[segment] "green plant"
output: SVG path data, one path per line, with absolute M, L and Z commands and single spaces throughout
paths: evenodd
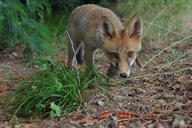
M 95 70 L 92 70 L 88 72 L 86 68 L 81 70 L 77 69 L 67 69 L 64 65 L 55 63 L 49 59 L 45 59 L 41 58 L 40 65 L 44 65 L 41 71 L 27 78 L 23 81 L 22 85 L 18 86 L 14 91 L 9 94 L 6 100 L 6 107 L 8 111 L 14 113 L 13 115 L 20 116 L 27 118 L 43 117 L 42 118 L 49 116 L 52 117 L 57 117 L 65 113 L 75 110 L 79 106 L 81 106 L 82 102 L 82 95 L 84 94 L 84 90 L 88 87 L 92 86 L 100 88 L 106 92 L 104 88 L 102 87 L 103 83 L 103 76 Z
M 47 26 L 35 19 L 35 18 L 40 17 L 40 21 L 44 18 L 43 15 L 43 11 L 44 9 L 49 10 L 49 8 L 48 4 L 45 4 L 46 0 L 40 2 L 28 0 L 26 1 L 26 5 L 24 5 L 18 0 L 5 0 L 0 2 L 0 50 L 4 50 L 5 49 L 14 47 L 16 43 L 22 43 L 22 42 L 26 44 L 27 48 L 25 51 L 26 54 L 28 54 L 27 57 L 32 57 L 32 55 L 35 51 L 38 54 L 42 54 L 48 51 L 49 43 L 51 36 L 51 32 Z M 47 14 L 51 13 L 47 10 Z
M 38 21 L 44 22 L 44 20 L 47 20 L 50 15 L 51 15 L 52 11 L 50 2 L 47 0 L 40 0 L 42 1 L 36 0 L 25 0 L 26 4 L 25 2 L 25 7 L 27 11 L 29 16 L 37 20 Z
M 125 105 L 125 107 L 129 112 L 131 108 L 131 104 L 129 103 Z

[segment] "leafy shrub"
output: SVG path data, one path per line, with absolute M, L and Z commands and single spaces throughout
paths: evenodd
M 43 8 L 47 8 L 48 11 L 48 6 L 45 0 L 38 2 L 38 0 L 28 0 L 26 1 L 26 5 L 24 5 L 18 0 L 7 0 L 0 2 L 0 50 L 2 50 L 16 46 L 15 45 L 15 43 L 20 43 L 22 42 L 26 44 L 29 51 L 25 51 L 31 54 L 34 52 L 36 52 L 39 54 L 47 50 L 48 46 L 48 41 L 49 41 L 51 37 L 51 33 L 48 27 L 46 27 L 43 23 L 39 22 L 45 17 L 43 17 L 44 13 Z M 40 21 L 36 20 L 35 18 L 39 16 L 40 17 Z M 32 55 L 29 56 L 32 57 Z

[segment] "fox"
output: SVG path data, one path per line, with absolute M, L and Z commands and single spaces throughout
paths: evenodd
M 92 4 L 83 5 L 78 7 L 73 10 L 68 22 L 67 28 L 68 36 L 68 43 L 67 41 L 68 49 L 68 62 L 67 66 L 70 67 L 72 66 L 74 61 L 74 57 L 76 57 L 77 63 L 78 65 L 82 65 L 85 61 L 86 65 L 93 65 L 93 59 L 95 50 L 98 48 L 102 49 L 106 54 L 111 63 L 109 68 L 107 71 L 108 76 L 112 77 L 116 75 L 122 78 L 127 78 L 130 74 L 131 68 L 135 61 L 141 48 L 141 44 L 143 29 L 143 24 L 141 16 L 137 14 L 130 19 L 125 27 L 124 26 L 118 17 L 114 12 L 107 8 L 102 7 Z

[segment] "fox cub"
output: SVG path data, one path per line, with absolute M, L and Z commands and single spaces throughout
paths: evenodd
M 72 66 L 74 57 L 76 54 L 77 62 L 78 64 L 82 64 L 85 59 L 87 65 L 93 65 L 93 59 L 94 51 L 98 48 L 103 49 L 106 53 L 111 63 L 111 65 L 108 70 L 107 74 L 112 77 L 116 74 L 123 78 L 125 78 L 129 76 L 131 68 L 136 58 L 138 53 L 141 48 L 141 37 L 143 29 L 143 25 L 142 20 L 140 15 L 135 15 L 128 23 L 126 27 L 123 26 L 120 20 L 111 10 L 94 5 L 87 5 L 79 6 L 73 11 L 70 17 L 67 28 L 68 36 L 69 37 L 68 44 L 68 67 Z M 73 54 L 75 49 L 75 55 Z

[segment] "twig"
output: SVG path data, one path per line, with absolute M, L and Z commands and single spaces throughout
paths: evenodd
M 78 68 L 76 55 L 76 52 L 74 48 L 73 42 L 69 33 L 67 32 L 69 31 L 66 31 L 70 41 L 72 48 L 73 54 L 74 52 L 75 62 L 75 66 L 77 70 Z
M 133 77 L 128 79 L 129 80 L 130 79 L 131 80 L 132 79 L 141 78 L 149 76 L 151 77 L 155 76 L 164 75 L 169 75 L 177 73 L 188 70 L 192 70 L 192 67 L 188 68 L 182 68 L 182 69 L 170 72 L 166 72 L 153 74 L 151 76 L 151 74 L 140 76 Z
M 165 48 L 155 55 L 145 63 L 142 67 L 144 67 L 149 63 L 156 57 L 158 56 L 163 52 L 173 46 L 182 42 L 191 38 L 192 38 L 192 34 L 191 36 L 186 37 L 178 41 L 177 41 L 170 45 Z
M 151 59 L 150 58 L 148 55 L 144 54 L 144 55 L 147 59 Z M 152 61 L 153 64 L 158 65 L 155 61 Z
M 175 60 L 174 60 L 170 62 L 163 64 L 158 65 L 155 67 L 159 68 L 163 68 L 167 66 L 167 65 L 171 65 L 176 62 L 182 58 L 182 56 L 177 57 Z
M 141 78 L 147 77 L 151 77 L 163 75 L 169 75 L 177 73 L 188 70 L 192 70 L 192 67 L 188 68 L 182 68 L 182 69 L 170 72 L 166 72 L 153 74 L 149 74 L 145 75 L 132 77 L 124 80 L 120 80 L 113 83 L 114 84 L 120 84 L 126 82 L 127 80 L 131 80 Z
M 76 55 L 77 52 L 75 51 L 72 39 L 71 38 L 69 33 L 67 32 L 69 31 L 66 31 L 70 41 L 74 55 L 75 59 L 75 66 L 77 73 L 78 81 L 78 85 L 80 88 L 80 74 L 78 69 L 78 65 Z M 80 91 L 81 90 L 78 90 L 80 95 L 81 95 Z M 82 97 L 83 96 L 81 96 L 81 97 Z

